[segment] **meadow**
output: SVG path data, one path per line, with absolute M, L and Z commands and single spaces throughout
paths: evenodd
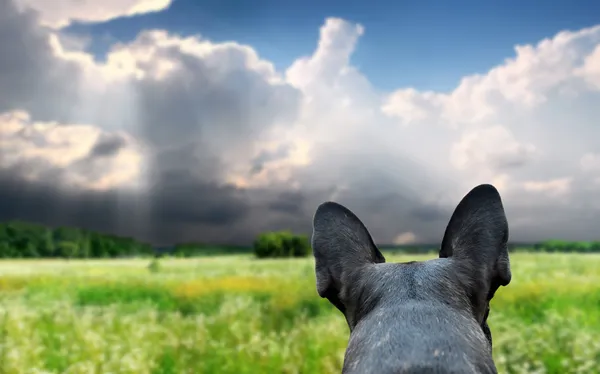
M 343 316 L 316 293 L 313 259 L 257 260 L 245 255 L 182 259 L 162 259 L 150 266 L 151 260 L 0 260 L 0 374 L 51 373 L 249 373 L 339 373 L 349 333 Z M 500 373 L 600 373 L 600 254 L 537 254 L 517 253 L 511 255 L 513 282 L 508 286 L 499 290 L 493 300 L 489 323 L 494 337 L 494 356 Z M 430 259 L 433 255 L 387 255 L 388 262 Z

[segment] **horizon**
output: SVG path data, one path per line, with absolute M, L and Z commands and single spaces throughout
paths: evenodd
M 149 245 L 153 248 L 162 250 L 173 249 L 179 245 L 188 245 L 204 247 L 216 247 L 226 248 L 230 247 L 237 248 L 250 248 L 254 245 L 252 242 L 232 244 L 213 242 L 190 241 L 188 242 L 175 242 L 167 244 L 162 244 L 143 242 L 136 238 L 132 237 L 115 235 L 111 233 L 91 230 L 74 226 L 52 226 L 32 221 L 25 221 L 14 220 L 10 221 L 0 221 L 0 225 L 11 224 L 20 224 L 40 226 L 48 229 L 55 230 L 59 228 L 73 228 L 103 235 L 121 237 L 125 239 L 133 239 L 145 245 Z M 395 244 L 392 242 L 378 242 L 375 237 L 373 239 L 376 245 L 381 249 L 405 248 L 418 247 L 416 248 L 433 247 L 438 248 L 441 244 L 442 238 L 435 242 L 414 242 L 402 244 Z M 520 246 L 528 247 L 545 242 L 554 241 L 558 241 L 571 242 L 565 241 L 559 238 L 546 238 L 538 241 L 518 241 L 510 240 L 506 243 L 509 247 Z M 579 241 L 581 242 L 600 243 L 600 239 L 587 241 Z M 310 240 L 310 234 L 301 234 L 300 235 L 306 235 Z M 292 234 L 298 235 L 299 233 L 292 232 Z
M 551 238 L 572 241 L 597 240 L 597 224 L 600 220 L 600 151 L 598 119 L 600 111 L 600 3 L 590 1 L 523 4 L 512 0 L 498 4 L 465 1 L 451 6 L 442 1 L 361 3 L 357 2 L 290 3 L 262 0 L 249 5 L 238 1 L 136 0 L 101 5 L 60 0 L 50 6 L 46 0 L 0 0 L 0 83 L 0 221 L 23 220 L 54 226 L 70 226 L 135 238 L 149 243 L 198 241 L 228 243 L 249 243 L 259 232 L 286 230 L 310 235 L 312 217 L 319 204 L 331 199 L 353 210 L 379 242 L 403 244 L 438 242 L 459 199 L 479 183 L 492 183 L 501 193 L 509 224 L 511 242 L 537 242 Z

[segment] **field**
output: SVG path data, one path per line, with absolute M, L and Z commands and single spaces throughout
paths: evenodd
M 0 374 L 53 373 L 339 373 L 348 336 L 348 330 L 342 315 L 316 294 L 312 259 L 256 260 L 246 256 L 170 260 L 164 259 L 149 268 L 150 260 L 62 261 L 0 261 Z M 501 373 L 598 373 L 600 358 L 600 255 L 531 254 L 512 254 L 513 283 L 499 290 L 493 301 L 490 324 L 494 338 L 494 357 Z M 388 256 L 388 262 L 421 259 L 434 256 Z

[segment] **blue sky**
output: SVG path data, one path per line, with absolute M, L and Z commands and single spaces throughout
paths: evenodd
M 312 54 L 318 38 L 318 30 L 326 17 L 334 16 L 362 24 L 366 30 L 351 60 L 379 90 L 391 90 L 398 87 L 411 86 L 421 90 L 447 91 L 456 86 L 461 77 L 475 73 L 483 73 L 513 54 L 514 45 L 534 43 L 565 29 L 575 30 L 591 26 L 600 22 L 600 2 L 591 0 L 572 1 L 480 1 L 464 0 L 451 2 L 426 0 L 417 2 L 378 0 L 373 2 L 336 0 L 327 1 L 309 0 L 301 2 L 266 0 L 247 1 L 235 0 L 175 0 L 168 10 L 129 18 L 122 18 L 99 24 L 77 24 L 70 26 L 67 30 L 92 36 L 91 50 L 98 56 L 102 56 L 108 47 L 116 41 L 130 41 L 141 30 L 151 28 L 166 29 L 183 35 L 200 34 L 213 41 L 233 40 L 253 46 L 263 57 L 275 63 L 278 69 L 283 70 L 299 56 Z

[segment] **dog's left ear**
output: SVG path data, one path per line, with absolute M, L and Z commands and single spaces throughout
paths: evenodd
M 315 267 L 318 293 L 321 297 L 326 298 L 344 314 L 350 306 L 349 291 L 356 283 L 356 275 L 359 270 L 366 265 L 385 262 L 385 259 L 374 243 L 366 227 L 350 210 L 339 204 L 332 202 L 325 202 L 317 208 L 313 221 L 312 247 L 316 262 Z
M 477 310 L 478 318 L 482 319 L 488 302 L 493 296 L 498 287 L 508 285 L 511 280 L 511 271 L 507 246 L 508 236 L 508 225 L 503 206 L 500 196 L 496 188 L 488 184 L 482 184 L 471 190 L 460 202 L 454 212 L 446 229 L 440 250 L 439 257 L 444 258 L 450 257 L 455 262 L 462 277 L 469 285 L 473 306 Z

